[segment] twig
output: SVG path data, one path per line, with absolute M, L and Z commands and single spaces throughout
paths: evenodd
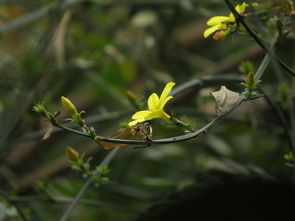
M 85 183 L 80 191 L 72 202 L 71 204 L 61 218 L 60 221 L 66 221 L 69 217 L 74 208 L 76 207 L 80 200 L 81 199 L 88 188 L 94 181 L 93 177 L 89 178 L 91 179 L 88 179 L 86 183 Z M 108 165 L 117 153 L 119 151 L 120 147 L 115 147 L 106 157 L 101 163 L 99 166 L 103 166 Z M 95 175 L 99 175 L 99 171 L 97 171 Z
M 281 122 L 282 125 L 288 138 L 288 143 L 289 141 L 290 148 L 293 154 L 295 153 L 295 150 L 292 135 L 290 132 L 289 127 L 289 125 L 285 116 L 281 109 L 267 96 L 261 87 L 260 86 L 259 91 L 262 93 L 265 100 L 268 104 L 274 111 Z
M 21 29 L 47 15 L 50 14 L 51 11 L 56 9 L 56 8 L 60 3 L 59 1 L 55 1 L 55 2 L 49 5 L 43 7 L 34 11 L 27 15 L 22 16 L 20 19 L 13 21 L 9 23 L 3 28 L 0 31 L 0 38 L 12 31 Z M 65 0 L 60 6 L 60 10 L 65 10 L 85 1 L 86 0 Z
M 23 221 L 28 221 L 28 220 L 25 215 L 19 207 L 16 202 L 13 201 L 9 199 L 9 197 L 4 194 L 0 192 L 0 196 L 2 197 L 8 202 L 15 207 L 16 210 L 18 214 Z
M 269 54 L 266 54 L 263 60 L 256 73 L 254 77 L 255 81 L 258 82 L 260 80 L 263 73 L 263 71 L 260 71 L 260 69 L 265 70 L 268 65 L 270 61 L 271 57 Z
M 152 140 L 148 142 L 144 141 L 139 141 L 129 140 L 132 144 L 149 145 L 151 142 L 157 144 L 161 144 L 172 143 L 191 139 L 206 133 L 210 129 L 225 118 L 225 116 L 232 112 L 234 110 L 241 104 L 246 100 L 245 96 L 246 95 L 242 94 L 235 105 L 226 113 L 216 118 L 208 124 L 202 128 L 194 132 L 180 136 L 176 137 L 156 140 Z M 91 177 L 84 185 L 70 206 L 64 214 L 60 220 L 61 221 L 66 221 L 69 217 L 72 211 L 75 207 L 90 185 L 92 184 L 93 180 Z M 115 147 L 107 156 L 102 162 L 101 165 L 105 165 L 109 163 L 113 158 L 120 148 L 121 147 Z M 97 135 L 98 139 L 102 139 L 105 141 L 110 141 L 116 143 L 128 142 L 128 140 L 109 138 L 98 136 Z M 269 61 L 268 59 L 263 61 L 261 64 L 262 68 L 259 68 L 258 74 L 262 77 L 262 74 L 265 70 Z M 178 89 L 177 94 L 186 89 L 191 87 L 193 84 L 187 84 L 187 86 L 182 85 L 182 90 Z M 200 82 L 196 80 L 196 84 L 200 84 Z M 176 94 L 176 92 L 173 93 Z
M 6 199 L 10 201 L 8 202 L 21 203 L 27 203 L 34 202 L 38 201 L 39 203 L 41 201 L 45 203 L 60 204 L 70 204 L 73 202 L 73 198 L 61 197 L 52 197 L 48 198 L 40 197 L 20 196 L 21 197 L 16 196 L 10 197 L 11 196 L 6 196 Z M 97 200 L 80 199 L 79 204 L 79 205 L 92 206 L 96 207 L 99 206 L 110 207 L 118 209 L 137 211 L 129 207 L 121 206 L 108 202 Z M 5 195 L 1 193 L 0 193 L 1 196 Z
M 187 140 L 192 139 L 206 133 L 210 129 L 218 123 L 227 113 L 224 115 L 222 115 L 216 118 L 208 124 L 194 132 L 174 137 L 147 141 L 145 140 L 133 140 L 121 139 L 105 137 L 97 135 L 94 139 L 96 141 L 104 141 L 112 143 L 129 144 L 148 146 L 152 144 L 165 144 L 179 142 Z M 232 82 L 240 82 L 242 78 L 235 76 L 236 77 L 230 76 L 222 76 L 220 77 L 211 77 L 197 78 L 179 86 L 172 91 L 171 95 L 175 96 L 176 95 L 181 93 L 186 90 L 190 89 L 194 87 L 203 86 L 210 83 L 223 81 Z M 88 133 L 79 131 L 73 129 L 57 123 L 55 126 L 59 127 L 69 132 L 83 136 L 93 139 Z M 256 73 L 259 77 L 261 77 L 267 66 L 270 60 L 268 59 L 264 59 L 261 64 Z M 235 107 L 229 111 L 230 112 L 237 107 Z M 244 97 L 241 101 L 241 104 L 244 99 Z
M 242 24 L 246 30 L 251 36 L 258 44 L 261 48 L 265 50 L 268 54 L 278 62 L 282 68 L 283 68 L 289 73 L 294 76 L 295 76 L 295 71 L 293 70 L 278 57 L 277 56 L 267 45 L 267 44 L 260 39 L 251 29 L 244 20 L 242 16 L 237 12 L 235 8 L 230 1 L 231 0 L 224 0 L 229 8 L 235 16 L 236 20 Z
M 127 114 L 131 114 L 131 111 L 128 111 L 124 112 L 114 112 L 105 114 L 101 114 L 86 118 L 85 121 L 88 125 L 100 123 L 118 119 L 122 117 L 127 116 Z M 45 135 L 46 130 L 40 130 L 38 131 L 32 132 L 15 139 L 2 144 L 4 147 L 4 145 L 8 146 L 15 145 L 25 142 L 33 140 L 40 139 Z M 64 125 L 74 129 L 79 127 L 78 125 L 70 123 L 67 123 Z M 53 128 L 53 130 L 51 134 L 54 134 L 63 131 L 61 128 Z
M 295 134 L 295 106 L 293 97 L 292 96 L 291 100 L 290 115 L 291 127 L 290 136 L 291 136 L 290 138 L 292 143 L 293 151 L 294 156 L 295 154 L 295 136 L 294 138 Z
M 186 83 L 182 84 L 174 89 L 171 94 L 173 96 L 177 95 L 182 92 L 193 88 L 198 88 L 210 86 L 220 82 L 229 83 L 238 83 L 244 80 L 242 77 L 237 75 L 230 75 L 226 74 L 228 75 L 213 76 L 197 78 L 193 79 Z M 132 113 L 130 110 L 125 112 L 115 112 L 104 114 L 89 117 L 85 119 L 87 125 L 95 124 L 118 119 Z M 20 143 L 37 139 L 41 139 L 46 131 L 47 130 L 39 130 L 41 131 L 32 132 L 15 139 L 1 145 L 6 146 L 16 145 Z M 63 125 L 72 129 L 80 128 L 77 124 L 67 123 Z M 52 130 L 52 134 L 58 133 L 64 130 L 60 128 L 56 127 Z
M 227 113 L 216 118 L 208 124 L 202 128 L 192 133 L 176 137 L 151 141 L 152 143 L 163 144 L 168 143 L 172 143 L 187 140 L 194 138 L 202 134 L 204 134 L 215 125 L 220 121 L 228 114 L 238 107 L 245 99 L 244 95 L 242 94 L 234 107 L 229 111 Z M 67 221 L 71 213 L 78 203 L 88 188 L 93 182 L 93 178 L 90 178 L 84 185 L 80 191 L 77 195 L 72 203 L 64 214 L 60 220 L 61 221 Z M 102 162 L 99 166 L 106 165 L 108 165 L 120 148 L 121 147 L 115 147 L 107 156 Z M 126 140 L 112 138 L 113 141 L 119 141 L 118 143 L 122 142 L 122 141 L 126 142 Z M 147 142 L 143 141 L 144 143 L 148 144 Z

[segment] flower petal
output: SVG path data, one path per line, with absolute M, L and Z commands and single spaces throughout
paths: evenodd
M 221 25 L 216 25 L 205 30 L 203 34 L 204 36 L 204 38 L 206 38 L 215 32 L 219 30 L 222 30 L 222 25 L 220 24 Z
M 243 14 L 248 6 L 248 4 L 244 2 L 242 5 L 237 5 L 235 8 L 235 9 L 239 14 Z
M 248 4 L 244 2 L 242 5 L 237 5 L 236 4 L 235 9 L 239 14 L 243 14 L 246 10 L 246 9 L 249 5 Z M 236 19 L 235 18 L 234 14 L 232 13 L 231 12 L 229 16 L 230 20 L 229 22 L 235 22 Z
M 169 100 L 173 98 L 173 96 L 168 96 L 161 104 L 160 109 L 163 109 L 165 105 Z
M 214 26 L 219 24 L 223 22 L 232 22 L 232 19 L 230 17 L 224 16 L 217 16 L 213 17 L 207 21 L 207 25 L 210 26 Z
M 134 121 L 129 122 L 128 125 L 131 126 L 132 126 L 140 122 L 142 122 L 146 121 L 146 117 L 153 112 L 149 111 L 145 110 L 146 111 L 139 111 L 135 113 L 132 117 L 132 118 Z
M 170 118 L 170 117 L 167 113 L 166 114 L 162 108 L 161 110 L 155 111 L 154 111 L 148 115 L 148 116 L 144 119 L 149 120 L 153 119 L 158 118 L 166 120 L 169 120 Z
M 157 94 L 153 93 L 149 98 L 148 100 L 148 104 L 149 110 L 156 110 L 160 108 L 160 103 L 159 98 Z
M 230 13 L 229 17 L 231 18 L 232 22 L 236 22 L 236 21 L 235 17 L 233 13 Z
M 170 93 L 172 89 L 175 85 L 175 84 L 174 82 L 170 82 L 166 84 L 165 88 L 164 88 L 162 93 L 160 97 L 160 103 L 162 104 L 168 96 Z
M 143 119 L 151 113 L 151 111 L 143 110 L 145 111 L 139 111 L 135 113 L 132 117 L 133 120 L 136 120 Z
M 133 126 L 140 122 L 146 121 L 144 120 L 146 119 L 141 119 L 139 120 L 135 120 L 128 123 L 129 126 Z

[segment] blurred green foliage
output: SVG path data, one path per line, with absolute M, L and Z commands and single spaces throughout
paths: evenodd
M 95 167 L 102 161 L 107 153 L 95 143 L 85 138 L 57 130 L 52 133 L 49 139 L 40 140 L 50 125 L 31 110 L 37 102 L 45 101 L 46 107 L 52 112 L 62 110 L 60 95 L 71 99 L 79 111 L 86 110 L 84 116 L 97 133 L 106 136 L 116 136 L 121 129 L 120 125 L 128 123 L 134 111 L 125 94 L 127 90 L 134 92 L 143 103 L 152 92 L 160 93 L 166 82 L 173 81 L 179 86 L 199 77 L 210 77 L 235 74 L 244 78 L 249 71 L 256 71 L 265 52 L 247 35 L 235 35 L 230 39 L 219 41 L 202 38 L 209 17 L 230 13 L 223 1 L 212 0 L 208 1 L 185 0 L 173 1 L 144 1 L 127 0 L 123 1 L 84 1 L 66 10 L 56 7 L 46 15 L 19 29 L 2 36 L 0 40 L 0 163 L 0 220 L 58 220 L 86 181 L 79 173 L 71 170 L 65 155 L 65 148 L 71 146 L 94 159 L 89 163 Z M 91 186 L 71 216 L 71 220 L 102 220 L 106 221 L 121 220 L 132 220 L 155 202 L 191 185 L 199 185 L 199 179 L 212 179 L 210 171 L 219 171 L 231 174 L 270 176 L 291 180 L 292 162 L 287 164 L 283 156 L 289 152 L 289 143 L 281 121 L 264 100 L 260 99 L 247 102 L 206 135 L 185 142 L 134 149 L 130 146 L 122 148 L 110 165 L 111 171 L 108 175 L 112 183 L 98 187 Z M 216 82 L 209 86 L 190 90 L 176 97 L 170 102 L 167 110 L 175 112 L 180 119 L 191 123 L 194 128 L 200 128 L 215 117 L 214 100 L 209 93 L 220 88 L 221 82 Z M 292 125 L 294 80 L 272 61 L 262 79 L 265 92 L 281 109 L 288 122 Z M 24 16 L 37 14 L 35 10 L 45 8 L 59 1 L 19 1 L 0 1 L 0 31 L 16 20 L 22 20 Z M 278 1 L 259 1 L 265 8 L 261 14 L 257 14 L 249 23 L 265 40 L 274 41 L 275 23 L 268 17 L 280 18 Z M 290 34 L 278 48 L 278 55 L 287 63 L 294 67 L 294 35 Z M 170 137 L 182 134 L 182 130 L 166 125 L 158 119 L 152 123 L 154 138 Z M 235 83 L 226 83 L 227 87 L 238 92 L 243 91 L 243 86 Z M 293 16 L 286 24 L 286 29 L 294 28 Z M 42 182 L 43 188 L 35 188 L 38 181 Z M 63 110 L 58 118 L 67 118 Z M 93 116 L 99 119 L 92 121 Z M 242 1 L 232 1 L 238 4 Z

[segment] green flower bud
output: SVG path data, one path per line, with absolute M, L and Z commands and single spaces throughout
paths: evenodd
M 46 116 L 46 112 L 47 114 L 45 107 L 44 106 L 44 102 L 37 104 L 34 106 L 33 107 L 33 111 L 34 111 L 41 114 L 41 115 Z
M 256 87 L 256 83 L 254 78 L 254 74 L 253 72 L 249 72 L 246 77 L 245 82 L 246 88 L 250 90 L 252 90 Z

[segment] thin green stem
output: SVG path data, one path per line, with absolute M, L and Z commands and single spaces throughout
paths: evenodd
M 210 129 L 215 126 L 218 122 L 222 120 L 222 118 L 238 107 L 245 99 L 245 98 L 242 94 L 241 96 L 237 103 L 230 111 L 223 115 L 216 118 L 208 124 L 202 128 L 194 132 L 180 136 L 176 137 L 156 140 L 151 141 L 147 142 L 145 141 L 141 141 L 127 140 L 110 138 L 100 137 L 101 140 L 122 143 L 130 142 L 133 144 L 149 145 L 150 143 L 148 142 L 151 142 L 155 144 L 160 144 L 173 143 L 191 139 L 203 134 L 204 134 Z M 82 197 L 91 184 L 95 181 L 91 177 L 84 185 L 80 191 L 77 195 L 72 203 L 64 214 L 60 220 L 61 221 L 67 221 L 71 213 L 76 206 L 79 202 L 79 201 Z M 102 162 L 99 166 L 108 165 L 120 148 L 121 147 L 115 147 L 107 156 Z M 75 130 L 71 129 L 67 131 L 69 131 L 75 134 Z M 63 127 L 63 129 L 67 130 L 69 128 Z M 83 136 L 87 136 L 84 133 Z
M 244 20 L 242 16 L 236 11 L 230 0 L 224 0 L 229 8 L 231 10 L 235 17 L 237 22 L 242 24 L 243 26 L 250 35 L 257 43 L 261 48 L 265 50 L 268 54 L 278 62 L 280 66 L 286 70 L 289 73 L 294 76 L 295 76 L 295 71 L 292 69 L 286 64 L 278 57 L 277 56 L 265 42 L 258 36 L 256 34 L 247 24 Z
M 217 83 L 238 83 L 243 81 L 243 77 L 236 75 L 221 75 L 219 76 L 207 76 L 199 78 L 192 79 L 191 81 L 184 83 L 178 86 L 172 91 L 171 95 L 174 96 L 179 94 L 189 89 L 205 87 L 213 85 Z M 86 125 L 97 123 L 105 122 L 116 119 L 126 116 L 132 112 L 129 111 L 120 113 L 120 112 L 109 113 L 101 115 L 93 116 L 85 119 Z M 10 141 L 2 145 L 12 146 L 10 145 L 16 145 L 23 142 L 42 138 L 46 130 L 41 131 L 33 132 L 18 138 L 15 140 Z M 63 131 L 65 127 L 72 129 L 80 128 L 75 124 L 68 123 L 60 125 L 62 127 L 57 127 L 53 129 L 52 134 Z M 86 136 L 83 133 L 82 136 Z M 76 134 L 76 129 L 75 132 Z
M 272 101 L 266 93 L 265 95 L 265 93 L 261 87 L 260 86 L 258 90 L 262 93 L 264 98 L 267 103 L 273 110 L 276 114 L 281 123 L 283 128 L 284 128 L 285 134 L 286 134 L 288 138 L 288 142 L 292 153 L 294 154 L 295 152 L 295 148 L 292 136 L 289 129 L 290 127 L 286 118 L 284 114 L 280 108 Z
M 162 144 L 173 143 L 192 139 L 204 134 L 224 119 L 226 119 L 226 116 L 242 104 L 246 99 L 245 95 L 243 92 L 236 104 L 226 113 L 217 117 L 212 121 L 203 127 L 193 132 L 183 135 L 175 137 L 162 139 L 145 141 L 127 140 L 122 139 L 108 138 L 100 136 L 97 136 L 96 139 L 115 143 L 138 144 L 144 146 L 148 146 L 152 144 Z M 84 185 L 72 203 L 59 221 L 66 221 L 69 217 L 71 213 L 78 203 L 88 188 L 93 182 L 93 178 L 90 178 Z M 203 85 L 204 82 L 197 80 L 193 83 L 189 83 L 181 85 L 177 91 L 171 94 L 175 95 L 180 93 L 192 87 Z M 121 147 L 115 147 L 107 156 L 102 162 L 100 166 L 109 164 L 120 148 Z M 268 59 L 261 63 L 262 68 L 259 68 L 258 74 L 262 75 L 266 68 L 269 61 Z M 75 130 L 71 129 L 69 132 L 75 133 Z M 62 127 L 66 130 L 67 130 L 67 127 Z M 88 136 L 83 133 L 82 136 Z M 238 79 L 234 79 L 235 81 Z
M 77 195 L 68 208 L 61 218 L 60 221 L 64 221 L 68 220 L 69 217 L 74 208 L 77 206 L 80 200 L 83 196 L 84 194 L 90 186 L 94 181 L 94 176 L 91 177 L 91 178 L 87 180 L 87 181 L 83 186 Z M 109 164 L 115 156 L 119 150 L 120 149 L 119 147 L 115 147 L 104 159 L 100 164 L 99 167 L 101 166 L 105 166 Z M 97 171 L 95 175 L 99 175 L 99 171 Z
M 264 72 L 264 71 L 267 67 L 270 61 L 271 57 L 269 54 L 266 54 L 263 60 L 256 73 L 254 78 L 257 83 L 261 78 L 261 77 Z
M 149 142 L 151 142 L 157 144 L 162 144 L 173 143 L 191 139 L 203 134 L 204 134 L 218 123 L 228 114 L 238 107 L 245 99 L 244 95 L 242 94 L 234 107 L 229 111 L 227 113 L 216 118 L 208 124 L 202 128 L 194 132 L 184 135 L 176 137 L 164 139 L 154 140 Z M 79 201 L 82 197 L 91 184 L 95 181 L 91 177 L 84 185 L 72 203 L 64 214 L 60 220 L 61 221 L 67 221 L 71 213 L 78 203 Z M 120 148 L 121 147 L 115 147 L 107 156 L 102 162 L 99 166 L 108 165 Z M 117 141 L 122 143 L 123 141 L 125 142 L 128 140 L 117 139 L 113 139 L 113 138 L 110 140 L 118 142 Z M 139 142 L 146 145 L 150 143 L 147 142 Z
M 28 221 L 28 220 L 25 215 L 22 211 L 21 209 L 17 204 L 17 203 L 9 199 L 9 197 L 7 195 L 0 192 L 0 196 L 2 197 L 8 202 L 15 207 L 16 210 L 20 218 L 24 221 Z
M 113 138 L 100 136 L 101 135 L 96 135 L 94 139 L 96 141 L 103 141 L 112 143 L 125 144 L 129 144 L 143 146 L 149 146 L 152 144 L 167 144 L 172 143 L 179 142 L 192 139 L 206 133 L 208 129 L 212 127 L 223 118 L 226 114 L 218 117 L 208 124 L 201 128 L 196 131 L 182 135 L 169 138 L 160 139 L 152 140 L 133 140 Z M 222 76 L 217 78 L 209 77 L 199 78 L 189 82 L 181 85 L 177 88 L 171 94 L 175 96 L 176 95 L 181 93 L 186 90 L 196 87 L 198 87 L 214 83 L 219 82 L 218 80 L 229 82 L 239 82 L 243 79 L 238 76 Z M 79 131 L 60 124 L 56 123 L 55 127 L 56 126 L 65 130 L 66 131 L 79 135 L 93 139 L 91 135 L 85 132 Z M 265 70 L 270 59 L 264 59 L 260 67 L 256 73 L 261 76 Z M 232 110 L 228 111 L 231 112 Z
M 241 98 L 234 107 L 225 114 L 217 117 L 212 121 L 203 127 L 193 132 L 182 135 L 169 138 L 158 139 L 145 141 L 146 140 L 133 140 L 121 139 L 105 137 L 97 135 L 95 138 L 95 141 L 103 141 L 112 143 L 127 144 L 144 145 L 142 146 L 153 144 L 167 144 L 172 143 L 179 142 L 192 139 L 204 134 L 211 128 L 216 125 L 219 121 L 232 111 L 238 106 L 245 100 L 245 98 L 242 94 Z M 84 132 L 79 131 L 60 125 L 55 125 L 59 127 L 60 127 L 69 132 L 73 133 L 90 138 L 92 137 L 88 134 Z
M 295 106 L 293 98 L 290 99 L 292 99 L 291 102 L 290 113 L 291 127 L 290 136 L 291 136 L 290 138 L 292 143 L 293 151 L 293 155 L 295 155 Z
M 133 113 L 130 111 L 127 111 L 123 112 L 115 112 L 103 114 L 96 115 L 85 119 L 86 124 L 89 125 L 100 123 L 103 123 L 118 119 L 127 116 L 127 115 Z M 16 145 L 24 142 L 42 138 L 46 132 L 46 130 L 40 130 L 38 131 L 32 132 L 15 139 L 3 144 L 4 145 L 8 145 L 8 146 L 12 145 Z M 81 127 L 79 125 L 71 123 L 66 123 L 63 125 L 73 129 Z M 52 134 L 54 134 L 63 131 L 63 129 L 57 127 L 53 129 Z
M 70 204 L 73 202 L 73 198 L 58 197 L 44 198 L 46 197 L 22 196 L 12 196 L 14 197 L 7 196 L 7 198 L 10 202 L 19 203 L 26 203 L 26 204 L 34 202 L 38 202 L 56 204 Z M 80 199 L 79 201 L 79 205 L 91 206 L 96 207 L 100 206 L 105 207 L 109 207 L 117 209 L 128 210 L 136 212 L 139 212 L 137 211 L 132 208 L 119 205 L 109 202 L 97 200 Z

